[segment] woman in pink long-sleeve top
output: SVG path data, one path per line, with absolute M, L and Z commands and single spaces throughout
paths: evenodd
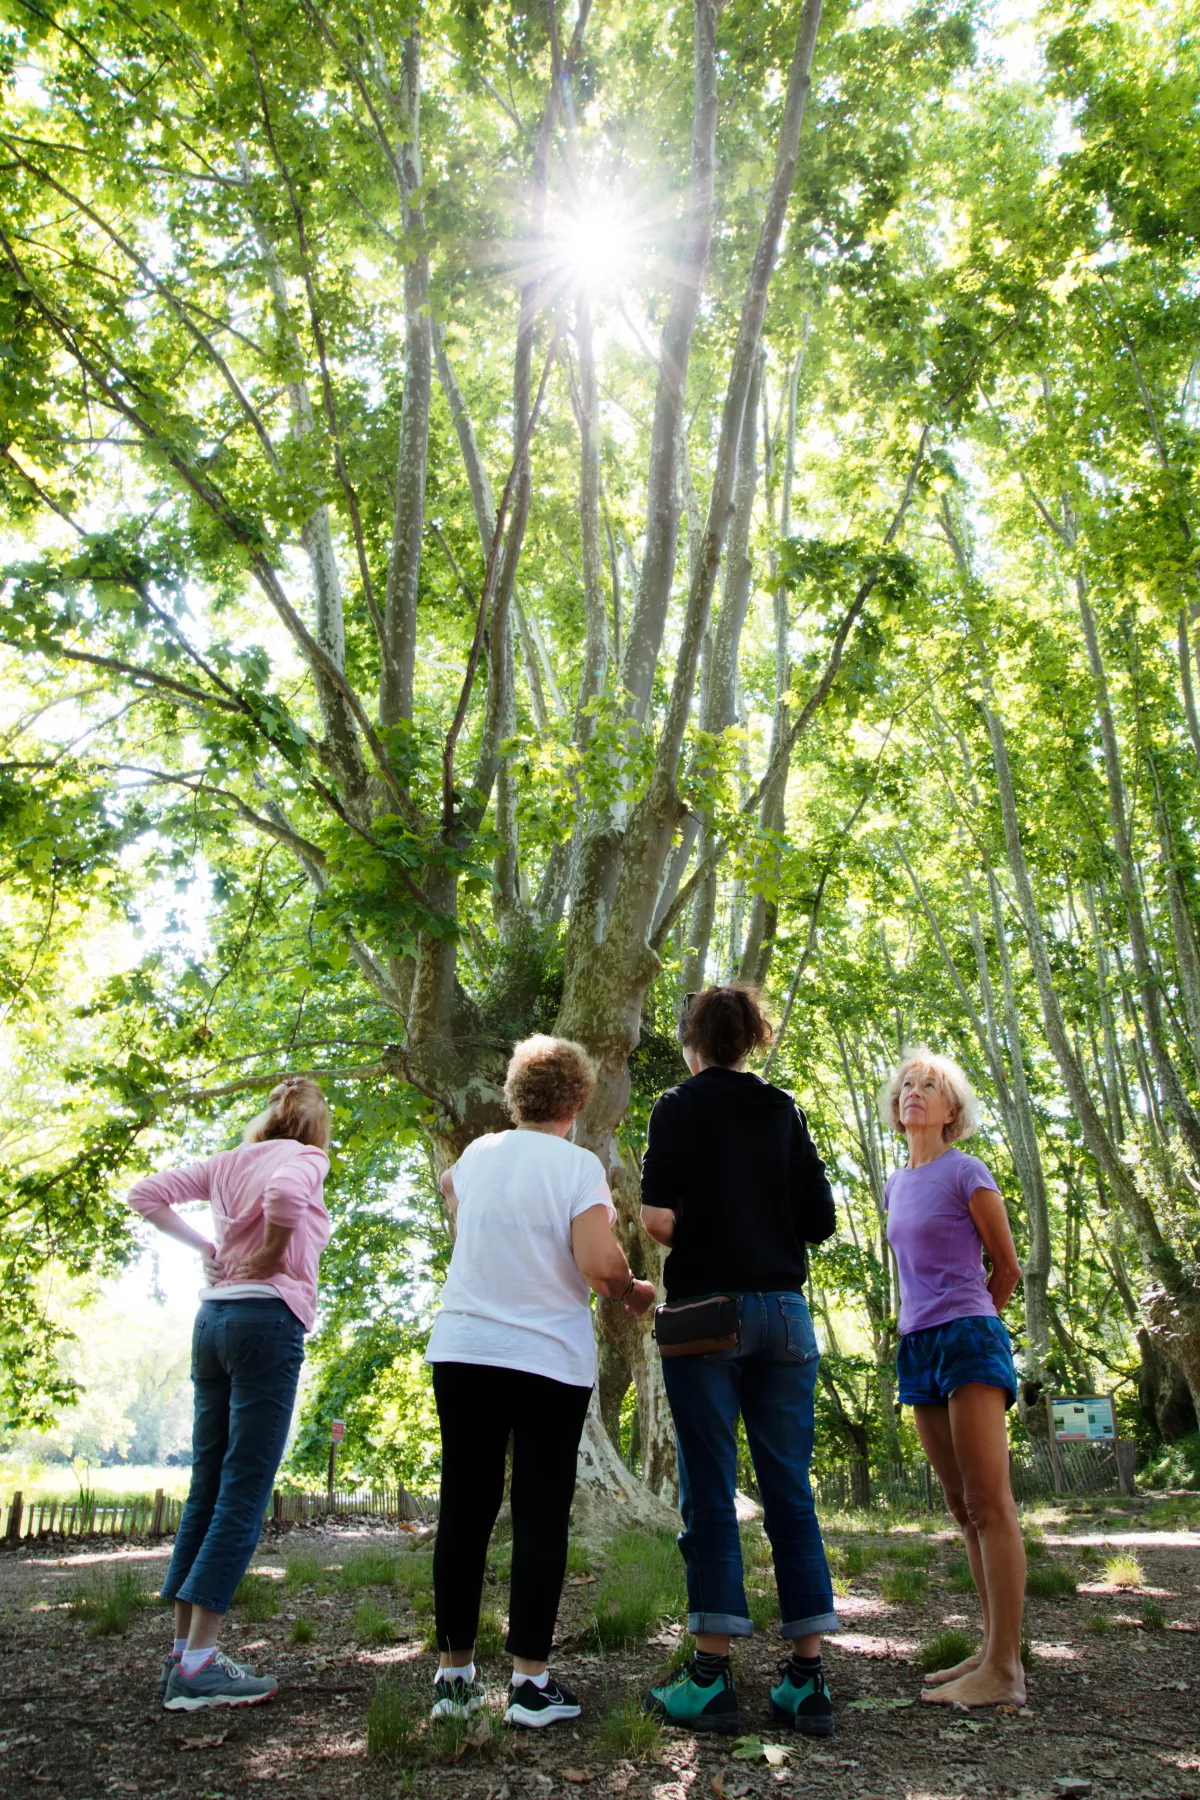
M 242 1146 L 193 1165 L 149 1177 L 132 1188 L 128 1202 L 157 1228 L 198 1250 L 207 1279 L 193 1333 L 194 1423 L 192 1481 L 161 1595 L 175 1603 L 175 1641 L 162 1670 L 159 1694 L 170 1711 L 253 1704 L 274 1695 L 278 1682 L 233 1662 L 216 1646 L 221 1621 L 254 1552 L 288 1433 L 304 1351 L 303 1338 L 315 1320 L 318 1262 L 332 1230 L 321 1192 L 328 1167 L 329 1116 L 321 1090 L 309 1079 L 295 1076 L 271 1091 L 267 1110 L 248 1126 Z M 210 1203 L 215 1244 L 190 1227 L 174 1208 L 196 1200 Z

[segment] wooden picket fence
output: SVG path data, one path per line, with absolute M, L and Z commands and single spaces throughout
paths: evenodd
M 175 1533 L 182 1516 L 184 1501 L 167 1498 L 159 1488 L 152 1497 L 141 1498 L 122 1504 L 54 1500 L 25 1504 L 21 1490 L 15 1491 L 0 1531 L 0 1543 L 12 1544 L 60 1538 L 104 1537 L 109 1539 L 158 1538 Z M 329 1517 L 368 1517 L 409 1523 L 429 1516 L 436 1506 L 432 1500 L 421 1500 L 402 1489 L 343 1490 L 293 1493 L 274 1489 L 269 1519 L 276 1525 L 298 1524 Z
M 20 1489 L 13 1494 L 0 1540 L 8 1544 L 48 1538 L 90 1537 L 131 1538 L 139 1536 L 160 1537 L 176 1531 L 183 1511 L 183 1501 L 167 1498 L 160 1487 L 152 1498 L 144 1497 L 123 1504 L 99 1503 L 87 1500 L 34 1502 L 26 1506 Z
M 271 1515 L 273 1522 L 280 1525 L 305 1522 L 315 1518 L 356 1516 L 410 1522 L 427 1517 L 436 1511 L 436 1501 L 414 1497 L 405 1488 L 361 1491 L 284 1492 L 278 1489 L 274 1490 Z

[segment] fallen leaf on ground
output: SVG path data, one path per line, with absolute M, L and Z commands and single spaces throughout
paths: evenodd
M 180 1751 L 212 1748 L 223 1744 L 229 1736 L 229 1730 L 224 1730 L 220 1732 L 194 1737 L 182 1737 L 177 1740 Z
M 792 1753 L 786 1745 L 763 1742 L 758 1735 L 754 1734 L 734 1739 L 731 1746 L 731 1754 L 739 1760 L 749 1762 L 764 1762 L 770 1767 L 779 1767 L 789 1761 Z
M 1064 1777 L 1055 1782 L 1054 1792 L 1062 1800 L 1081 1800 L 1091 1792 L 1093 1782 L 1073 1777 Z
M 569 1577 L 566 1583 L 567 1587 L 580 1587 L 596 1583 L 599 1578 L 595 1575 L 589 1572 L 581 1575 Z
M 725 1771 L 720 1771 L 712 1777 L 710 1785 L 711 1791 L 718 1800 L 739 1800 L 751 1791 L 749 1781 Z
M 561 1771 L 562 1779 L 573 1784 L 582 1784 L 590 1782 L 592 1778 L 590 1772 L 584 1770 L 572 1768 L 566 1768 Z

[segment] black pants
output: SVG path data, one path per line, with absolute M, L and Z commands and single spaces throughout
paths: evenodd
M 513 1543 L 508 1652 L 534 1662 L 548 1659 L 566 1567 L 569 1515 L 575 1484 L 577 1452 L 592 1390 L 529 1373 L 469 1363 L 436 1362 L 431 1366 L 443 1448 L 440 1505 L 433 1564 L 437 1642 L 440 1650 L 467 1650 L 475 1643 L 488 1543 L 502 1500 L 508 1439 L 513 1438 L 511 1493 Z

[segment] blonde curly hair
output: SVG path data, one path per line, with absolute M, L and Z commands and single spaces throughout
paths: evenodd
M 943 1142 L 950 1143 L 972 1136 L 979 1127 L 979 1103 L 964 1072 L 956 1062 L 923 1046 L 915 1046 L 907 1051 L 899 1064 L 881 1087 L 878 1098 L 878 1115 L 884 1128 L 903 1133 L 899 1110 L 900 1092 L 905 1075 L 914 1067 L 928 1068 L 936 1077 L 939 1085 L 957 1111 L 943 1128 Z
M 509 1112 L 516 1123 L 538 1124 L 555 1122 L 576 1116 L 586 1105 L 596 1087 L 597 1073 L 591 1058 L 580 1044 L 539 1033 L 517 1044 L 508 1065 L 504 1093 Z

